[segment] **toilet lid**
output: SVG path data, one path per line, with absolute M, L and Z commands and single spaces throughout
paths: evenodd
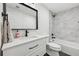
M 61 46 L 55 43 L 51 42 L 52 43 L 47 43 L 48 46 L 52 47 L 61 48 Z

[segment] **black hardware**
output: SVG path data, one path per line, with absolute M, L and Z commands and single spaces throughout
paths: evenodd
M 37 11 L 37 10 L 24 3 L 18 3 L 20 4 L 31 9 L 35 11 Z
M 7 16 L 7 14 L 4 14 L 2 11 L 2 16 Z
M 5 25 L 6 15 L 7 15 L 6 12 L 6 3 L 3 3 L 3 10 L 2 14 L 3 18 L 3 33 L 1 41 L 2 42 L 1 45 L 0 52 L 1 56 L 3 56 L 3 52 L 2 49 L 4 42 L 4 25 L 5 27 L 4 23 Z
M 52 35 L 53 36 L 54 36 L 53 32 Z
M 7 26 L 7 42 L 9 42 L 9 29 L 8 31 L 9 27 L 8 17 L 8 13 L 6 16 Z
M 53 33 L 51 34 L 53 39 L 55 39 L 55 37 Z
M 26 33 L 25 35 L 27 38 L 28 34 L 27 33 L 29 33 L 26 29 Z
M 17 31 L 18 33 L 18 28 Z
M 54 39 L 55 39 L 55 37 L 51 37 Z
M 30 49 L 32 49 L 40 45 L 38 45 L 38 44 L 34 46 L 29 48 Z
M 38 9 L 36 12 L 36 29 L 38 29 Z

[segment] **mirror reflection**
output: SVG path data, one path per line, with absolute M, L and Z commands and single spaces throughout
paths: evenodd
M 6 9 L 7 7 L 8 19 L 12 30 L 13 29 L 36 29 L 36 23 L 37 25 L 36 20 L 36 13 L 37 15 L 36 11 L 35 11 L 32 9 L 28 7 L 21 4 L 15 3 L 7 3 L 6 6 L 7 6 Z M 25 21 L 25 22 L 24 23 L 24 21 Z

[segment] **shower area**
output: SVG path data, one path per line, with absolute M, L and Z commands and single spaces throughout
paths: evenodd
M 52 27 L 49 28 L 52 29 L 51 34 L 53 33 L 56 38 L 54 39 L 51 39 L 50 37 L 51 42 L 53 40 L 54 42 L 60 44 L 62 49 L 62 52 L 66 53 L 70 55 L 71 55 L 75 56 L 73 55 L 77 56 L 78 55 L 79 57 L 79 6 L 76 6 L 76 7 L 63 11 L 55 14 L 55 17 L 52 18 Z

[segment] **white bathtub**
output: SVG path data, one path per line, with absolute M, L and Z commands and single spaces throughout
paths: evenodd
M 61 49 L 63 49 L 61 51 L 68 54 L 72 56 L 79 56 L 79 43 L 76 43 L 64 40 L 60 39 L 54 39 L 54 42 L 61 45 Z

